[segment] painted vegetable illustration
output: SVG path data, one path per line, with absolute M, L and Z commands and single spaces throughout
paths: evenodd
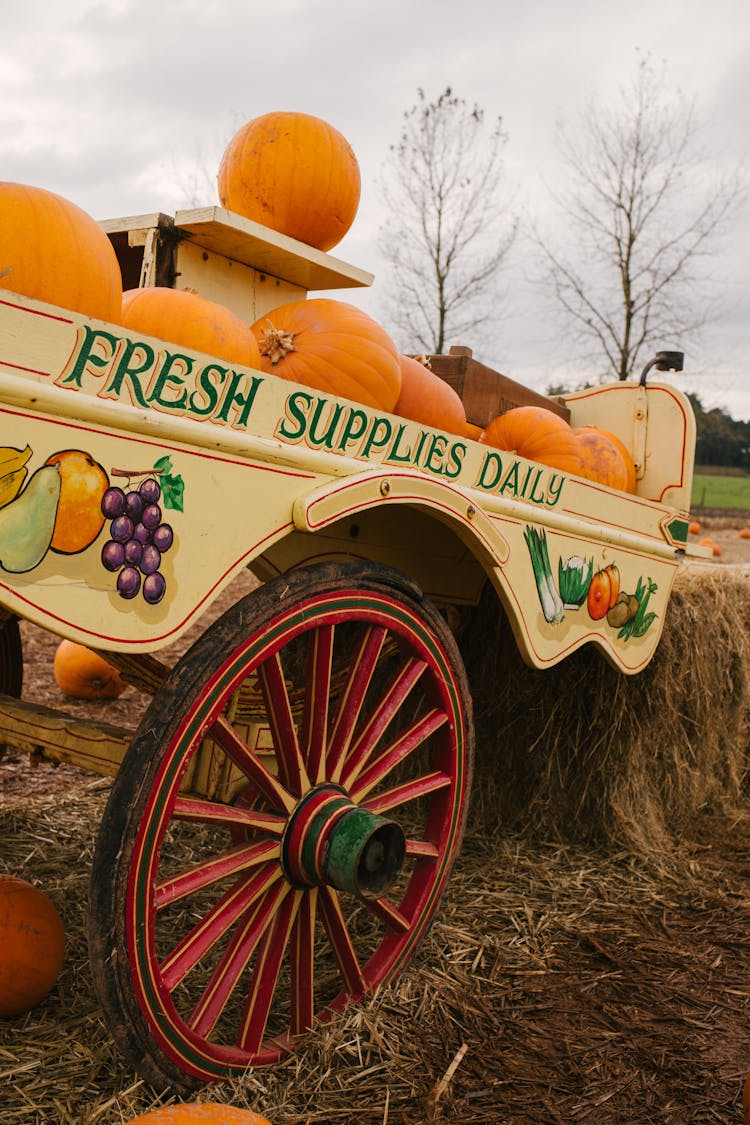
M 586 600 L 593 573 L 593 558 L 586 562 L 581 556 L 571 556 L 564 563 L 561 557 L 558 563 L 558 588 L 565 609 L 578 609 Z
M 524 535 L 530 555 L 543 615 L 548 623 L 556 623 L 562 620 L 564 613 L 564 605 L 555 585 L 550 565 L 546 536 L 546 532 L 537 530 L 534 526 L 529 526 L 524 530 Z
M 645 634 L 657 616 L 655 612 L 647 610 L 651 595 L 657 591 L 657 584 L 649 578 L 644 581 L 639 577 L 635 592 L 631 594 L 621 592 L 607 613 L 607 622 L 610 626 L 619 630 L 618 639 L 628 640 L 631 636 L 640 637 Z
M 619 570 L 613 563 L 595 572 L 590 583 L 587 596 L 587 607 L 590 617 L 596 621 L 603 619 L 609 610 L 615 603 L 619 594 L 620 586 Z

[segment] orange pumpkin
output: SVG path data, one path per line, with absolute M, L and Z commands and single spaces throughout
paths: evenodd
M 29 882 L 10 876 L 0 876 L 0 1017 L 6 1018 L 22 1014 L 40 1003 L 54 987 L 63 963 L 65 940 L 64 925 L 56 907 L 45 893 Z
M 697 521 L 691 521 L 688 526 L 688 530 L 689 534 L 699 534 L 701 529 L 701 524 Z
M 745 1125 L 750 1125 L 750 1068 L 746 1075 L 743 1087 L 743 1109 Z
M 739 538 L 746 539 L 750 539 L 750 527 L 745 527 L 739 531 Z
M 260 1116 L 252 1111 L 212 1102 L 207 1103 L 179 1103 L 149 1111 L 131 1120 L 130 1125 L 180 1125 L 187 1123 L 191 1125 L 271 1125 L 267 1118 Z
M 108 321 L 118 321 L 122 295 L 122 280 L 119 265 L 111 242 L 98 223 L 77 205 L 46 189 L 10 182 L 0 182 L 0 289 L 5 289 L 92 317 Z
M 58 646 L 54 656 L 53 669 L 55 679 L 59 688 L 66 696 L 88 700 L 117 699 L 128 686 L 121 678 L 118 671 L 103 658 L 85 646 L 64 639 Z
M 457 434 L 465 435 L 466 417 L 462 400 L 452 387 L 418 360 L 401 354 L 400 359 L 402 381 L 400 394 L 393 411 L 396 415 Z
M 582 475 L 583 469 L 578 439 L 572 428 L 562 417 L 543 407 L 529 406 L 520 406 L 511 409 L 495 418 L 488 424 L 479 440 L 498 449 L 510 451 L 521 457 L 541 463 L 568 473 Z
M 483 432 L 483 427 L 467 421 L 464 430 L 464 436 L 472 440 L 479 441 Z
M 612 488 L 629 492 L 635 492 L 635 467 L 622 442 L 607 431 L 591 426 L 587 426 L 574 429 L 579 441 L 584 476 Z
M 334 394 L 380 410 L 393 411 L 400 393 L 402 377 L 398 350 L 384 329 L 363 311 L 345 302 L 324 298 L 315 298 L 282 305 L 257 321 L 251 326 L 259 345 L 262 370 L 329 394 Z
M 201 296 L 192 290 L 178 290 L 164 287 L 127 290 L 123 295 L 120 321 L 125 328 L 135 333 L 155 337 L 238 365 L 259 369 L 260 363 L 256 339 L 249 328 L 238 316 L 226 307 Z
M 359 205 L 361 186 L 359 166 L 351 146 L 338 130 L 315 116 L 297 112 L 271 112 L 247 122 L 232 138 L 224 152 L 218 174 L 218 191 L 221 205 L 238 214 L 324 251 L 329 250 L 341 241 L 353 223 Z

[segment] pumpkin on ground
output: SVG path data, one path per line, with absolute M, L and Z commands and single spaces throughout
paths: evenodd
M 259 369 L 260 361 L 256 340 L 248 326 L 231 310 L 190 290 L 180 290 L 157 286 L 126 291 L 122 298 L 121 325 L 135 333 L 150 336 L 242 366 Z
M 354 220 L 359 205 L 361 186 L 359 166 L 353 150 L 341 133 L 328 123 L 312 115 L 298 112 L 271 112 L 248 122 L 238 130 L 224 151 L 218 174 L 218 192 L 221 205 L 244 217 L 324 251 L 330 250 L 344 237 Z
M 691 521 L 688 526 L 688 534 L 699 534 L 701 530 L 701 524 L 697 521 Z
M 53 664 L 53 672 L 57 685 L 67 697 L 89 700 L 115 699 L 119 697 L 128 686 L 121 678 L 118 671 L 103 658 L 85 646 L 64 639 L 56 649 Z
M 56 984 L 63 962 L 65 941 L 64 925 L 59 913 L 49 897 L 40 889 L 27 881 L 11 876 L 0 876 L 0 1017 L 7 1018 L 22 1014 L 39 1004 Z
M 253 1112 L 223 1104 L 211 1102 L 212 1103 L 179 1103 L 149 1111 L 130 1120 L 130 1125 L 193 1125 L 271 1125 L 268 1119 Z
M 393 412 L 402 417 L 453 433 L 465 436 L 466 426 L 466 414 L 461 398 L 451 386 L 416 358 L 401 354 L 400 359 L 402 381 L 400 394 Z
M 0 288 L 99 319 L 116 322 L 119 318 L 122 295 L 122 279 L 116 255 L 110 240 L 96 221 L 77 205 L 54 193 L 41 188 L 10 182 L 0 182 Z
M 744 527 L 739 532 L 739 538 L 744 539 L 750 539 L 750 527 Z
M 251 326 L 259 345 L 261 370 L 327 393 L 350 399 L 376 409 L 393 412 L 401 390 L 402 377 L 398 350 L 386 331 L 365 312 L 348 303 L 326 298 L 313 298 L 283 305 L 260 318 Z
M 511 409 L 493 419 L 487 426 L 478 441 L 571 474 L 583 475 L 583 468 L 578 439 L 571 426 L 559 415 L 543 407 L 529 406 L 519 406 Z
M 587 478 L 622 491 L 635 492 L 636 476 L 635 466 L 624 444 L 609 432 L 593 426 L 575 427 L 574 432 L 578 438 L 584 474 Z

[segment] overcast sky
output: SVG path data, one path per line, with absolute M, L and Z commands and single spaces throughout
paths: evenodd
M 571 123 L 591 99 L 605 100 L 633 76 L 638 49 L 664 61 L 671 80 L 695 101 L 718 164 L 747 159 L 750 152 L 750 4 L 745 0 L 628 0 L 419 0 L 271 0 L 60 0 L 0 0 L 0 178 L 38 185 L 61 193 L 100 219 L 216 203 L 215 173 L 226 142 L 244 121 L 274 109 L 306 111 L 327 119 L 348 138 L 360 162 L 363 186 L 360 208 L 351 231 L 331 253 L 376 275 L 371 291 L 338 293 L 378 317 L 378 278 L 385 273 L 374 242 L 385 218 L 375 185 L 390 145 L 398 139 L 402 115 L 414 103 L 420 86 L 431 101 L 448 85 L 469 103 L 478 103 L 490 118 L 501 114 L 509 137 L 506 152 L 507 176 L 525 203 L 544 211 L 543 180 L 556 177 L 555 126 L 559 118 Z M 750 419 L 750 208 L 744 210 L 716 265 L 717 286 L 726 300 L 726 313 L 699 348 L 686 352 L 686 373 L 678 384 L 699 394 L 705 406 L 722 406 L 736 417 Z M 478 341 L 465 340 L 485 362 L 540 390 L 569 371 L 561 342 L 548 331 L 549 319 L 526 286 L 522 245 L 505 277 L 510 292 L 494 354 L 484 354 Z

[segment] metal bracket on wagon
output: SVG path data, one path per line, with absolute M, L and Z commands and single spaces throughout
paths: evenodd
M 461 490 L 410 471 L 389 469 L 381 471 L 371 471 L 331 481 L 294 501 L 293 520 L 297 529 L 316 533 L 340 519 L 387 502 L 395 502 L 428 509 L 439 519 L 455 527 L 457 532 L 469 545 L 483 565 L 491 567 L 508 562 L 511 547 L 488 516 Z

